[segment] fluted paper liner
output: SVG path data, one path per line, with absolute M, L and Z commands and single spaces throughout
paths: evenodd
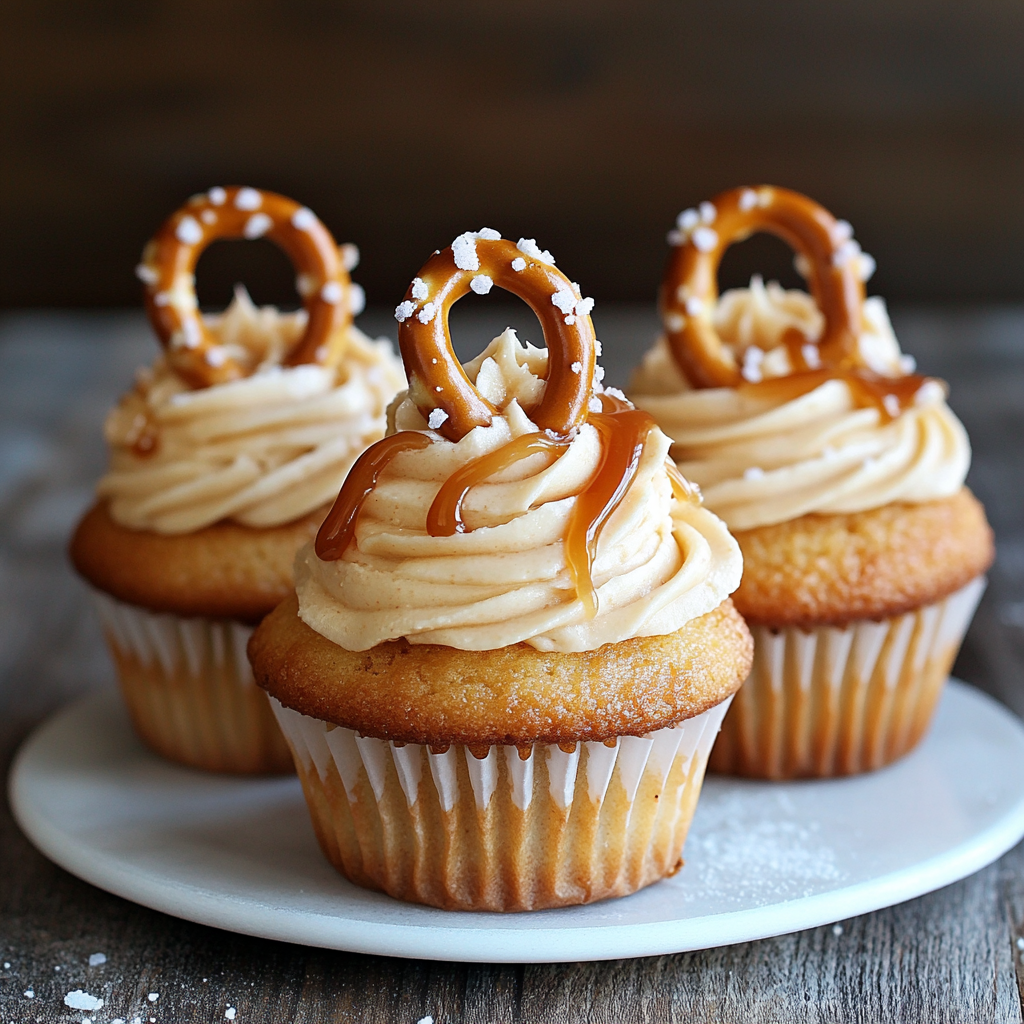
M 292 772 L 292 757 L 271 710 L 265 692 L 255 685 L 245 648 L 253 629 L 241 622 L 160 614 L 118 601 L 100 591 L 93 594 L 118 674 L 121 689 L 137 734 L 154 751 L 171 760 L 210 771 L 258 774 Z
M 880 768 L 907 754 L 926 733 L 945 682 L 986 583 L 981 576 L 944 600 L 887 620 L 855 622 L 844 628 L 822 627 L 809 631 L 751 626 L 755 647 L 752 671 L 735 698 L 710 759 L 710 771 L 769 779 L 842 776 Z
M 513 911 L 579 904 L 632 892 L 677 870 L 704 775 L 708 755 L 729 700 L 696 717 L 644 737 L 624 736 L 612 741 L 474 748 L 453 744 L 443 749 L 365 737 L 286 708 L 271 697 L 271 703 L 292 750 L 320 845 L 330 862 L 351 881 L 402 899 L 452 909 Z

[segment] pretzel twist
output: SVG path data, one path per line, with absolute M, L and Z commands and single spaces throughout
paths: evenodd
M 194 387 L 204 387 L 244 377 L 248 371 L 224 348 L 219 346 L 200 315 L 195 292 L 195 268 L 200 255 L 212 241 L 223 238 L 270 238 L 289 255 L 297 272 L 296 285 L 308 317 L 306 329 L 286 359 L 286 365 L 326 361 L 328 340 L 335 330 L 352 322 L 351 283 L 332 234 L 310 210 L 282 195 L 246 187 L 218 187 L 194 196 L 166 220 L 144 250 L 137 274 L 146 286 L 145 304 L 149 319 L 174 369 Z
M 436 429 L 450 440 L 457 441 L 476 426 L 489 425 L 498 410 L 469 380 L 453 351 L 448 320 L 452 304 L 471 290 L 485 295 L 494 284 L 520 297 L 533 309 L 541 324 L 549 356 L 545 392 L 539 404 L 527 412 L 540 428 L 562 437 L 571 434 L 586 418 L 593 385 L 595 362 L 595 334 L 589 313 L 594 302 L 582 298 L 578 287 L 550 263 L 485 229 L 483 233 L 462 235 L 450 248 L 437 252 L 418 273 L 397 310 L 399 345 L 410 383 L 410 396 L 427 420 L 435 409 L 444 412 L 444 419 Z
M 775 234 L 792 246 L 804 259 L 810 291 L 826 321 L 817 346 L 821 366 L 838 370 L 855 369 L 861 365 L 857 344 L 862 322 L 864 258 L 848 224 L 835 219 L 827 210 L 800 193 L 776 187 L 735 188 L 680 216 L 679 230 L 669 237 L 674 244 L 662 286 L 660 302 L 668 345 L 692 385 L 702 388 L 739 386 L 743 381 L 737 360 L 713 327 L 712 314 L 718 298 L 717 271 L 724 252 L 731 245 L 761 230 Z

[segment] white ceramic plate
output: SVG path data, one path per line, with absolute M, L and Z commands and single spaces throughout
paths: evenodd
M 916 752 L 889 768 L 864 777 L 818 782 L 770 784 L 708 778 L 678 875 L 632 896 L 584 907 L 517 914 L 447 912 L 399 902 L 349 884 L 321 858 L 296 779 L 250 780 L 214 776 L 170 765 L 144 749 L 135 738 L 116 695 L 93 696 L 62 711 L 40 727 L 21 749 L 10 778 L 11 802 L 20 825 L 41 851 L 67 870 L 106 890 L 160 911 L 205 924 L 266 938 L 369 953 L 461 961 L 520 962 L 569 961 L 653 955 L 751 940 L 828 923 L 909 899 L 960 879 L 998 858 L 1024 835 L 1024 726 L 1000 705 L 971 688 L 951 680 L 930 734 Z

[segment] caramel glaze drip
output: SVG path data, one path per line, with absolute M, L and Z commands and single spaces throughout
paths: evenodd
M 793 371 L 785 376 L 754 382 L 745 382 L 739 386 L 738 391 L 755 396 L 786 402 L 803 396 L 830 380 L 842 380 L 849 386 L 855 402 L 860 407 L 874 406 L 879 412 L 884 422 L 888 422 L 913 405 L 918 390 L 931 378 L 914 374 L 892 377 L 880 375 L 862 366 L 810 368 L 802 351 L 808 343 L 804 335 L 792 327 L 783 339 Z
M 378 481 L 380 475 L 395 457 L 403 452 L 424 449 L 434 442 L 430 435 L 417 431 L 401 431 L 385 438 L 370 446 L 354 463 L 347 476 L 335 502 L 319 530 L 314 545 L 315 553 L 322 561 L 333 561 L 341 558 L 353 538 L 356 522 L 361 508 Z
M 602 412 L 589 414 L 588 420 L 598 432 L 602 452 L 596 473 L 577 498 L 569 522 L 565 542 L 566 557 L 578 596 L 590 617 L 596 616 L 598 605 L 592 570 L 600 531 L 622 501 L 636 475 L 647 436 L 656 424 L 650 415 L 610 396 L 601 395 Z M 526 434 L 458 469 L 440 488 L 427 514 L 426 525 L 429 536 L 450 536 L 466 531 L 461 509 L 470 489 L 536 453 L 551 456 L 553 461 L 566 452 L 576 431 L 564 437 L 545 432 Z M 401 452 L 425 448 L 433 442 L 429 434 L 404 430 L 378 442 L 366 451 L 354 465 L 317 536 L 314 551 L 325 562 L 341 558 L 352 539 L 359 511 L 386 466 Z M 671 464 L 666 463 L 674 493 L 680 500 L 695 501 L 695 494 Z
M 544 431 L 520 436 L 499 449 L 473 460 L 455 472 L 441 487 L 427 513 L 426 528 L 431 537 L 449 536 L 466 531 L 462 517 L 462 506 L 471 488 L 533 454 L 541 453 L 560 457 L 569 447 L 572 437 L 560 437 Z
M 624 497 L 635 475 L 647 435 L 655 424 L 650 416 L 610 396 L 602 395 L 602 412 L 589 414 L 588 420 L 598 432 L 601 445 L 601 457 L 596 473 L 578 497 L 569 521 L 565 543 L 566 556 L 578 595 L 590 618 L 597 614 L 597 599 L 592 577 L 592 568 L 600 531 Z M 461 508 L 470 489 L 533 454 L 542 453 L 559 458 L 568 448 L 575 434 L 560 437 L 545 431 L 520 436 L 500 449 L 474 460 L 459 470 L 442 485 L 427 515 L 427 531 L 432 536 L 449 536 L 466 531 Z

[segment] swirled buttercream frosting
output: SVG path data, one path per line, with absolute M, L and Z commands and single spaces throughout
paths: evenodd
M 600 470 L 601 444 L 596 428 L 584 421 L 560 456 L 553 460 L 541 453 L 529 456 L 469 489 L 461 510 L 466 529 L 449 536 L 431 536 L 426 525 L 427 512 L 442 486 L 462 466 L 538 430 L 524 410 L 536 406 L 545 390 L 548 352 L 521 343 L 510 328 L 464 369 L 480 394 L 500 410 L 489 425 L 476 427 L 454 442 L 433 430 L 407 394 L 399 395 L 391 409 L 389 431 L 421 431 L 432 435 L 427 447 L 395 456 L 361 507 L 352 542 L 339 559 L 323 562 L 310 544 L 297 557 L 296 576 L 301 618 L 315 630 L 347 650 L 362 651 L 392 639 L 484 651 L 522 642 L 543 651 L 581 652 L 635 637 L 670 633 L 718 606 L 739 585 L 741 562 L 738 547 L 720 519 L 673 489 L 666 461 L 671 441 L 657 428 L 650 429 L 628 490 L 601 530 L 591 571 L 596 594 L 596 614 L 579 598 L 565 550 L 566 530 L 580 492 Z
M 206 320 L 218 343 L 251 371 L 243 379 L 193 390 L 162 358 L 138 375 L 136 386 L 108 416 L 104 431 L 112 452 L 110 471 L 98 482 L 97 495 L 108 501 L 111 517 L 123 526 L 166 534 L 190 533 L 224 519 L 255 527 L 270 527 L 294 521 L 332 501 L 353 462 L 369 444 L 384 435 L 386 406 L 406 380 L 388 341 L 373 341 L 349 325 L 340 361 L 287 367 L 281 362 L 305 329 L 305 313 L 282 314 L 272 307 L 256 308 L 242 289 L 224 314 Z
M 893 502 L 923 502 L 951 496 L 962 487 L 970 462 L 970 445 L 964 428 L 945 402 L 945 386 L 934 380 L 924 382 L 909 404 L 887 417 L 879 407 L 858 402 L 844 379 L 826 380 L 809 392 L 790 398 L 774 396 L 771 389 L 691 388 L 662 338 L 646 356 L 631 382 L 630 396 L 638 407 L 650 412 L 672 440 L 672 454 L 681 472 L 701 487 L 706 504 L 735 531 L 782 522 L 810 513 L 845 513 L 871 510 Z M 804 358 L 813 368 L 815 343 L 823 320 L 811 296 L 753 279 L 750 288 L 725 292 L 714 313 L 714 325 L 743 368 L 743 378 L 753 384 L 790 374 L 786 337 L 795 329 L 805 337 Z M 858 351 L 866 366 L 883 377 L 897 377 L 913 369 L 913 361 L 901 353 L 881 298 L 866 299 Z

